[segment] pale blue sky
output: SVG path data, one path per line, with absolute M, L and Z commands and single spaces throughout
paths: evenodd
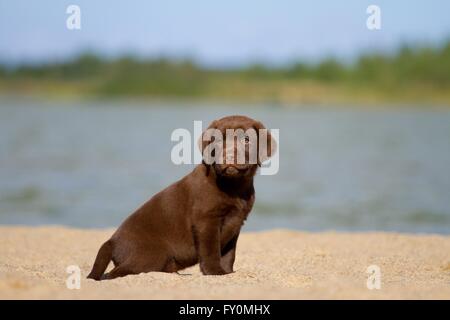
M 404 42 L 415 41 L 437 43 L 450 37 L 450 0 L 413 1 L 399 0 L 362 0 L 330 1 L 320 0 L 312 1 L 290 0 L 229 0 L 225 1 L 201 0 L 166 0 L 162 1 L 144 0 L 113 1 L 99 0 L 41 0 L 37 1 L 17 0 L 0 0 L 0 60 L 10 62 L 61 59 L 87 49 L 95 50 L 112 56 L 128 52 L 145 56 L 162 55 L 189 56 L 207 64 L 220 65 L 245 63 L 251 61 L 282 63 L 298 58 L 315 59 L 330 55 L 347 58 L 354 56 L 363 50 L 389 50 Z M 366 27 L 366 9 L 369 4 L 378 4 L 382 11 L 382 30 L 369 32 Z M 66 9 L 69 4 L 79 4 L 82 14 L 82 29 L 78 31 L 66 30 Z

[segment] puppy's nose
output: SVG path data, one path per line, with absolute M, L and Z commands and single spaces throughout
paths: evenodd
M 226 168 L 225 173 L 229 175 L 234 175 L 238 173 L 239 171 L 238 169 L 232 166 L 230 166 Z

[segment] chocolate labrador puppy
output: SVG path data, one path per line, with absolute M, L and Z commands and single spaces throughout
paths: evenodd
M 252 208 L 255 198 L 253 180 L 258 166 L 265 158 L 258 154 L 256 163 L 251 163 L 249 153 L 251 141 L 246 136 L 243 142 L 245 146 L 245 163 L 237 164 L 238 156 L 230 164 L 225 157 L 230 153 L 222 152 L 217 156 L 225 161 L 204 162 L 199 165 L 188 175 L 158 193 L 124 221 L 111 238 L 102 245 L 98 253 L 92 270 L 88 277 L 95 280 L 108 279 L 150 271 L 175 272 L 198 263 L 203 274 L 208 275 L 221 275 L 233 272 L 237 240 L 242 226 Z M 258 140 L 260 129 L 265 129 L 261 123 L 244 116 L 230 116 L 212 122 L 208 129 L 216 129 L 224 139 L 227 129 L 255 129 Z M 267 140 L 266 159 L 275 151 L 275 143 L 268 132 L 263 135 Z M 202 151 L 212 143 L 221 141 L 216 137 L 210 141 L 201 140 L 199 146 Z M 115 266 L 109 273 L 103 274 L 111 260 Z M 234 144 L 236 149 L 240 142 Z M 235 155 L 237 150 L 232 150 Z

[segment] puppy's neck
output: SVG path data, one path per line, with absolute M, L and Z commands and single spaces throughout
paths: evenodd
M 205 164 L 205 172 L 208 178 L 222 191 L 233 197 L 239 197 L 245 199 L 249 199 L 254 193 L 254 176 L 232 177 L 225 177 L 217 174 L 215 170 L 209 166 Z
M 219 189 L 224 192 L 231 196 L 238 197 L 245 199 L 249 199 L 254 193 L 253 176 L 249 177 L 229 178 L 221 176 L 216 176 L 216 183 Z

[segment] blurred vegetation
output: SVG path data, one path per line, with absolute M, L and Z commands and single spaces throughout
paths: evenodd
M 5 65 L 0 65 L 0 94 L 35 94 L 60 96 L 119 97 L 157 98 L 166 97 L 183 98 L 187 97 L 282 103 L 393 103 L 436 104 L 450 105 L 450 41 L 439 47 L 402 46 L 393 54 L 374 53 L 362 55 L 352 63 L 344 63 L 336 59 L 330 58 L 317 63 L 296 62 L 282 67 L 272 67 L 257 64 L 238 68 L 211 68 L 203 67 L 189 60 L 178 61 L 161 58 L 150 60 L 141 59 L 131 56 L 126 56 L 115 59 L 105 59 L 99 56 L 86 53 L 73 60 L 59 63 L 35 65 L 20 65 L 12 68 Z

